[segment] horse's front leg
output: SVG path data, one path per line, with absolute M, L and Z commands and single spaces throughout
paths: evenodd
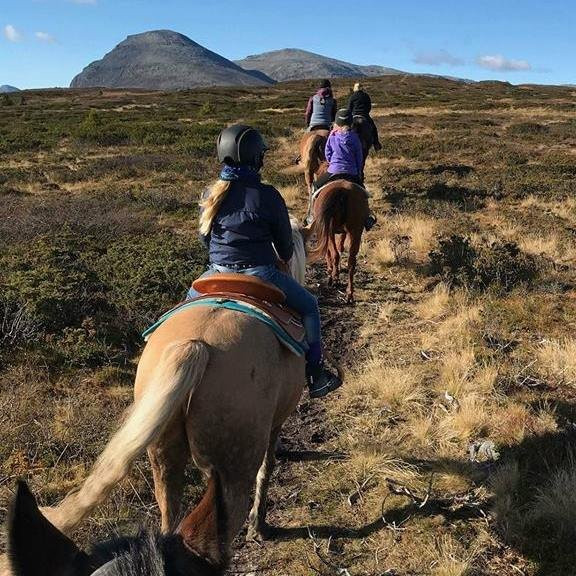
M 357 263 L 357 257 L 360 247 L 362 231 L 357 238 L 353 236 L 351 237 L 348 260 L 348 283 L 346 293 L 346 302 L 350 304 L 354 303 L 354 279 Z

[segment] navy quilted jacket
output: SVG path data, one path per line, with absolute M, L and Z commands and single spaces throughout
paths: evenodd
M 275 264 L 277 260 L 274 246 L 280 258 L 285 261 L 291 258 L 293 251 L 292 232 L 288 212 L 284 200 L 277 189 L 270 185 L 252 182 L 234 181 L 214 218 L 210 234 L 202 238 L 209 251 L 210 263 L 225 266 L 234 266 L 249 267 Z

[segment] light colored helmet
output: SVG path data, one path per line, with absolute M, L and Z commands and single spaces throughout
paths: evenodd
M 361 82 L 356 82 L 354 85 L 353 90 L 355 91 L 362 90 L 363 88 L 363 84 L 362 86 Z

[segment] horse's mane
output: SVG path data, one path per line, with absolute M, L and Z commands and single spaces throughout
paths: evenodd
M 292 229 L 292 234 L 294 249 L 293 255 L 289 263 L 290 271 L 293 278 L 298 281 L 301 285 L 305 284 L 306 255 L 304 238 L 301 231 L 301 227 L 299 223 L 295 218 L 291 217 L 290 221 Z
M 92 550 L 92 558 L 98 564 L 104 562 L 92 576 L 177 576 L 182 573 L 177 556 L 174 551 L 185 551 L 179 535 L 161 535 L 154 532 L 142 531 L 135 536 L 131 537 L 122 537 L 99 544 Z M 186 565 L 191 569 L 190 576 L 216 576 L 222 573 L 221 568 L 210 565 L 207 561 L 199 557 L 188 556 Z M 189 555 L 190 551 L 184 552 Z

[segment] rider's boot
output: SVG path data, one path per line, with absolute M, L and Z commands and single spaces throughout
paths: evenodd
M 377 220 L 376 216 L 371 212 L 366 219 L 364 226 L 366 231 L 370 231 L 373 227 L 376 224 Z
M 306 379 L 308 383 L 310 398 L 320 398 L 335 390 L 341 386 L 342 382 L 339 376 L 331 372 L 324 367 L 322 356 L 322 348 L 320 342 L 310 343 L 306 356 Z
M 323 363 L 315 364 L 308 363 L 306 367 L 306 377 L 309 390 L 309 394 L 311 398 L 320 398 L 337 389 L 342 385 L 342 381 L 338 375 L 333 373 L 324 367 Z

